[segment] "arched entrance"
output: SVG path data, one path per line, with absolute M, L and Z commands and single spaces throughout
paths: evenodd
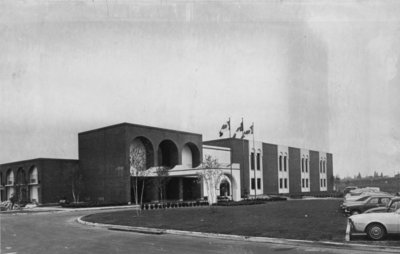
M 200 163 L 200 154 L 199 150 L 196 145 L 195 145 L 192 143 L 186 143 L 182 149 L 182 165 L 188 168 L 190 168 L 197 167 Z
M 177 165 L 179 161 L 178 156 L 178 151 L 177 147 L 173 141 L 169 140 L 164 140 L 159 144 L 158 151 L 158 166 L 163 166 L 167 167 L 172 168 Z
M 232 184 L 231 181 L 228 176 L 224 174 L 224 175 L 221 176 L 220 180 L 219 185 L 217 185 L 219 189 L 219 193 L 218 191 L 219 196 L 221 196 L 226 197 L 231 196 L 231 189 Z
M 28 202 L 28 191 L 26 177 L 25 171 L 23 168 L 19 168 L 17 172 L 16 185 L 16 196 L 19 203 L 24 203 Z
M 15 193 L 14 184 L 14 174 L 12 170 L 10 169 L 9 169 L 6 174 L 6 198 L 7 200 L 11 198 L 11 196 Z
M 29 198 L 30 202 L 39 203 L 40 203 L 39 196 L 39 192 L 38 175 L 38 171 L 36 167 L 34 166 L 32 166 L 29 172 Z
M 224 179 L 225 180 L 221 181 L 220 186 L 219 185 L 220 192 L 219 196 L 230 196 L 230 185 L 228 181 Z
M 144 174 L 147 169 L 154 166 L 154 149 L 151 141 L 144 137 L 137 137 L 131 141 L 129 149 L 130 177 L 131 188 L 130 190 L 131 198 L 131 202 L 137 204 L 139 203 L 143 196 L 146 191 L 144 187 L 145 186 L 144 181 L 145 181 Z

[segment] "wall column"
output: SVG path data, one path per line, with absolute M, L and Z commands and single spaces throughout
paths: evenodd
M 179 201 L 183 201 L 183 179 L 181 176 L 179 179 Z

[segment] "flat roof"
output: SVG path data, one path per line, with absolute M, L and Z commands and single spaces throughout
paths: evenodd
M 107 126 L 90 130 L 78 133 L 78 135 L 101 131 L 114 128 L 126 126 L 137 127 L 146 128 L 163 131 L 173 132 L 187 134 L 202 136 L 202 134 L 195 133 L 183 131 L 168 129 L 157 127 L 142 125 L 124 122 L 118 124 Z
M 80 160 L 76 159 L 68 159 L 52 158 L 34 158 L 36 159 L 32 159 L 17 161 L 10 162 L 8 163 L 4 163 L 0 164 L 0 166 L 2 166 L 16 164 L 26 163 L 35 161 L 44 160 L 61 161 L 72 161 L 77 162 Z
M 321 153 L 332 154 L 332 153 L 324 151 L 320 151 L 312 149 L 297 147 L 285 145 L 281 145 L 277 144 L 269 143 L 257 140 L 254 141 L 269 145 L 280 146 L 289 147 L 287 148 L 303 149 L 309 151 L 317 152 Z M 243 140 L 249 142 L 250 144 L 252 143 L 251 140 L 247 139 L 231 138 L 223 138 L 219 139 L 216 139 L 203 141 L 203 143 L 209 142 L 220 141 L 238 141 Z

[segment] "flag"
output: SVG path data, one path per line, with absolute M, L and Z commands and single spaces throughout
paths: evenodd
M 219 137 L 222 137 L 223 136 L 223 132 L 227 130 L 230 130 L 230 119 L 225 123 L 223 124 L 219 132 Z
M 246 135 L 253 134 L 253 130 L 254 126 L 253 125 L 255 124 L 252 124 L 248 130 L 244 131 L 241 138 L 243 139 L 245 136 Z
M 242 132 L 243 130 L 243 120 L 240 125 L 236 130 L 236 132 Z

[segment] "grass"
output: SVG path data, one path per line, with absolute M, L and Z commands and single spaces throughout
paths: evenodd
M 143 211 L 141 215 L 137 216 L 135 211 L 121 211 L 95 214 L 84 217 L 85 221 L 119 225 L 148 227 L 166 229 L 172 229 L 216 233 L 270 237 L 294 239 L 313 240 L 344 241 L 347 219 L 338 209 L 340 200 L 332 199 L 325 200 L 296 200 L 280 202 L 269 202 L 264 204 L 247 206 L 219 207 L 201 207 L 174 209 L 154 210 Z

